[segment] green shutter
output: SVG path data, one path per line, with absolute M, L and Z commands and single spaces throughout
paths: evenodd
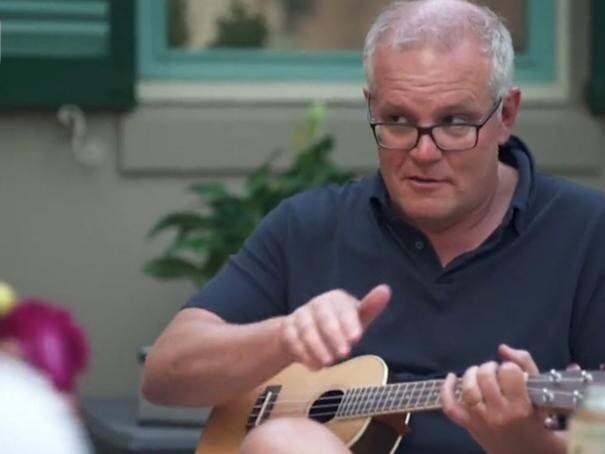
M 602 0 L 593 0 L 591 6 L 591 69 L 590 79 L 588 84 L 587 91 L 588 104 L 593 114 L 601 114 L 605 113 L 605 48 L 603 44 L 605 41 L 605 2 Z
M 134 0 L 0 0 L 0 108 L 55 108 L 63 104 L 74 104 L 91 109 L 128 109 L 134 105 Z

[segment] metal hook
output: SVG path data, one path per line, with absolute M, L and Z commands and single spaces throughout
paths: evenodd
M 84 113 L 79 106 L 70 104 L 63 105 L 58 109 L 57 116 L 59 123 L 67 128 L 70 128 L 71 138 L 71 150 L 75 160 L 82 166 L 90 169 L 98 167 L 105 158 L 105 152 L 101 146 L 97 143 L 90 142 L 87 138 L 87 121 Z

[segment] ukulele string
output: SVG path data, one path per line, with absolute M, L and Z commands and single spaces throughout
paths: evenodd
M 377 412 L 368 410 L 366 415 L 362 410 L 358 413 L 350 415 L 336 415 L 337 411 L 324 412 L 309 414 L 303 407 L 298 411 L 292 409 L 281 411 L 273 411 L 268 417 L 295 416 L 299 416 L 310 417 L 311 419 L 323 417 L 330 417 L 333 419 L 345 419 L 374 416 Z M 440 404 L 436 404 L 432 405 L 425 405 L 414 407 L 410 407 L 405 410 L 396 409 L 390 410 L 384 410 L 384 413 L 406 413 L 411 411 L 430 410 L 442 408 Z
M 388 385 L 394 388 L 384 388 L 386 393 L 393 393 L 395 398 L 400 398 L 400 392 L 407 398 L 407 394 L 412 394 L 412 397 L 422 397 L 427 393 L 432 393 L 437 390 L 429 389 L 428 390 L 426 384 L 423 389 L 396 389 L 397 386 L 404 385 L 403 388 L 408 387 L 413 387 L 417 384 L 428 383 L 432 386 L 442 385 L 443 380 L 436 380 L 424 382 L 413 382 Z M 323 396 L 313 401 L 322 403 L 343 400 L 356 391 L 359 395 L 353 399 L 360 400 L 368 399 L 369 394 L 384 387 L 380 386 L 375 387 L 359 388 L 350 388 L 340 396 Z M 306 404 L 309 402 L 308 395 L 299 394 L 301 395 L 291 395 L 288 397 L 296 399 L 288 400 L 281 400 L 278 404 L 289 404 L 293 405 Z M 532 386 L 540 386 L 542 383 L 551 385 L 553 380 L 545 379 L 536 380 L 531 378 L 527 380 L 528 387 L 527 388 L 528 392 L 543 392 L 542 388 L 537 389 Z M 564 378 L 557 383 L 564 384 L 583 383 L 582 379 Z M 549 391 L 560 395 L 573 394 L 574 391 L 558 390 L 549 389 Z M 460 391 L 462 379 L 458 379 L 455 386 L 456 392 Z M 384 394 L 372 398 L 375 399 L 381 398 Z M 261 407 L 262 403 L 254 406 L 253 408 Z
M 397 395 L 391 396 L 387 399 L 382 399 L 382 395 L 375 398 L 370 398 L 367 395 L 356 398 L 349 408 L 359 410 L 368 405 L 372 406 L 379 402 L 381 407 L 383 405 L 391 406 L 398 400 L 395 406 L 403 406 L 403 397 L 408 401 L 405 405 L 407 409 L 430 408 L 440 408 L 439 397 L 435 390 L 425 390 L 421 392 L 411 392 L 407 395 Z M 345 399 L 339 396 L 318 398 L 312 406 L 313 414 L 315 416 L 334 415 Z M 279 401 L 272 406 L 271 415 L 291 415 L 303 412 L 307 413 L 309 408 L 309 399 L 300 401 Z M 250 416 L 254 416 L 256 411 L 262 409 L 262 404 L 254 406 Z M 324 410 L 331 409 L 327 412 L 314 413 L 317 410 Z M 418 402 L 412 403 L 415 399 Z
M 363 388 L 350 388 L 341 395 L 333 396 L 325 396 L 317 398 L 312 402 L 321 403 L 329 403 L 341 401 L 350 398 L 358 402 L 363 401 L 383 399 L 384 396 L 388 394 L 388 399 L 415 398 L 421 398 L 439 391 L 435 388 L 444 381 L 429 381 L 427 382 L 412 382 L 410 385 L 417 383 L 431 383 L 432 389 L 426 387 L 409 389 L 404 386 L 398 389 L 396 387 L 401 384 L 390 385 L 394 388 L 385 388 L 380 386 Z M 310 400 L 308 395 L 299 394 L 301 395 L 289 395 L 290 400 L 279 400 L 276 404 L 285 405 L 303 405 L 308 404 Z M 455 385 L 455 393 L 460 392 L 461 380 Z M 254 409 L 262 407 L 262 402 L 255 405 Z M 375 392 L 382 387 L 385 391 L 377 393 Z M 370 397 L 372 393 L 379 395 Z M 400 385 L 408 385 L 404 383 Z
M 300 415 L 309 416 L 308 407 L 308 401 L 300 401 L 298 407 L 292 406 L 286 409 L 282 408 L 279 402 L 275 404 L 271 412 L 270 417 Z M 440 399 L 436 402 L 426 402 L 422 404 L 418 402 L 414 404 L 408 404 L 405 409 L 391 410 L 384 410 L 387 412 L 400 413 L 404 413 L 415 410 L 429 410 L 441 408 Z M 363 414 L 349 415 L 344 415 L 336 416 L 338 408 L 334 409 L 335 404 L 325 405 L 313 406 L 314 409 L 330 407 L 333 411 L 327 411 L 311 414 L 314 418 L 326 416 L 332 416 L 337 418 L 350 417 L 363 417 Z M 575 395 L 573 391 L 553 391 L 553 393 L 561 397 L 566 396 L 573 399 Z M 360 414 L 363 412 L 360 407 L 368 402 L 361 401 L 354 404 L 352 408 L 359 407 Z M 530 389 L 529 392 L 543 392 L 540 390 L 534 389 Z M 254 416 L 254 410 L 250 413 Z M 373 416 L 371 413 L 365 416 Z M 289 404 L 294 404 L 294 402 L 289 402 Z
M 439 391 L 434 389 L 432 390 L 427 389 L 425 390 L 410 391 L 390 393 L 385 400 L 386 393 L 371 397 L 368 394 L 351 397 L 353 401 L 364 403 L 381 401 L 399 399 L 403 398 L 410 399 L 427 397 L 434 394 Z M 314 409 L 321 406 L 333 405 L 343 401 L 350 397 L 350 395 L 344 394 L 337 396 L 327 396 L 318 398 L 311 401 L 315 403 L 320 403 L 320 405 L 314 405 Z M 307 405 L 311 400 L 307 397 L 301 395 L 301 400 L 280 400 L 274 404 L 279 405 L 285 406 L 290 405 Z M 254 406 L 253 409 L 260 408 L 264 405 L 260 403 Z

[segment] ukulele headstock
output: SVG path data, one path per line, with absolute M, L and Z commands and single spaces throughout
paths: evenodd
M 550 372 L 541 374 L 536 376 L 532 376 L 527 379 L 527 388 L 530 398 L 535 405 L 543 407 L 561 410 L 572 410 L 576 408 L 583 399 L 589 386 L 594 384 L 599 385 L 605 385 L 605 371 L 599 370 L 595 371 L 577 370 L 561 371 L 551 370 Z

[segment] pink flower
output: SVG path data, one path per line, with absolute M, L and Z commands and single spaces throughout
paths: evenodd
M 63 392 L 72 392 L 75 387 L 75 379 L 87 366 L 89 350 L 84 332 L 75 322 L 68 311 L 54 306 L 46 301 L 35 299 L 25 299 L 18 304 L 4 317 L 0 319 L 0 340 L 15 340 L 19 346 L 24 360 L 40 370 L 51 379 L 57 389 Z

